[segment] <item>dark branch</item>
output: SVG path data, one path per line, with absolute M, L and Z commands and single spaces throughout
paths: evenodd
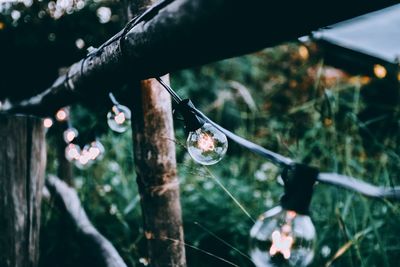
M 73 225 L 86 248 L 93 256 L 96 262 L 96 266 L 107 267 L 127 267 L 123 260 L 114 247 L 103 235 L 101 235 L 89 220 L 81 204 L 78 196 L 75 190 L 69 187 L 65 182 L 54 176 L 49 176 L 46 180 L 46 185 L 48 189 L 58 205 L 65 213 L 70 221 Z
M 396 3 L 392 0 L 368 1 L 355 0 L 351 1 L 337 1 L 329 6 L 323 1 L 300 1 L 292 2 L 282 1 L 246 0 L 167 0 L 147 14 L 131 29 L 123 30 L 108 41 L 99 51 L 72 65 L 66 75 L 60 76 L 52 86 L 38 96 L 7 107 L 3 110 L 10 112 L 34 113 L 40 115 L 50 114 L 59 108 L 73 103 L 84 96 L 92 98 L 102 96 L 108 91 L 116 90 L 128 80 L 156 77 L 169 72 L 251 52 L 308 34 L 312 31 L 327 25 Z M 126 36 L 119 42 L 120 37 L 126 32 Z

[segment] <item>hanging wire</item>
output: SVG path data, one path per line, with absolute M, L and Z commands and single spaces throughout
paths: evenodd
M 159 77 L 155 79 L 168 91 L 168 92 L 176 103 L 178 104 L 183 101 L 182 100 L 180 96 L 166 83 Z
M 336 173 L 319 173 L 316 180 L 322 183 L 332 185 L 357 192 L 365 196 L 373 198 L 381 198 L 400 201 L 400 186 L 392 187 L 381 187 L 370 184 L 356 178 L 338 174 Z M 233 141 L 238 144 L 263 157 L 277 165 L 284 167 L 290 167 L 298 164 L 294 160 L 269 150 L 261 146 L 243 138 L 224 128 L 210 119 L 206 115 L 196 108 L 188 106 L 193 113 L 209 123 L 224 134 Z M 156 78 L 160 83 L 168 92 L 176 103 L 178 104 L 182 102 L 182 100 L 173 89 L 160 78 Z
M 221 132 L 225 134 L 229 138 L 233 141 L 257 154 L 258 154 L 270 161 L 280 166 L 285 167 L 290 165 L 295 162 L 291 159 L 271 151 L 263 147 L 243 138 L 228 130 L 213 121 L 198 109 L 192 107 L 191 108 L 195 115 L 199 116 L 201 118 L 212 125 Z M 159 77 L 155 79 L 160 82 L 160 83 L 168 92 L 176 103 L 178 104 L 183 101 L 178 94 L 167 84 Z
M 375 186 L 355 178 L 335 173 L 319 173 L 317 180 L 322 183 L 338 186 L 349 190 L 357 192 L 368 197 L 379 198 L 383 198 L 387 199 L 400 201 L 400 186 L 392 187 L 383 187 Z
M 111 101 L 113 104 L 113 105 L 117 106 L 121 105 L 120 104 L 116 99 L 112 92 L 110 92 L 109 95 L 109 97 Z

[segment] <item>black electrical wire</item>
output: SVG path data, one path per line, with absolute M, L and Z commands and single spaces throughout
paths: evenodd
M 112 92 L 110 92 L 109 95 L 109 99 L 111 100 L 112 104 L 116 106 L 120 105 L 118 101 L 116 99 Z
M 204 114 L 198 109 L 194 108 L 193 110 L 195 114 L 199 116 L 207 122 L 214 126 L 217 129 L 224 134 L 233 141 L 255 153 L 280 166 L 284 167 L 289 166 L 295 162 L 291 159 L 269 150 L 261 146 L 243 138 L 224 128 L 213 121 Z
M 166 83 L 159 77 L 155 79 L 167 90 L 167 91 L 171 96 L 175 102 L 176 103 L 178 104 L 183 101 L 182 100 L 180 96 Z
M 217 129 L 224 134 L 233 141 L 244 147 L 245 147 L 253 152 L 262 156 L 268 160 L 280 166 L 285 167 L 290 165 L 295 162 L 291 159 L 271 151 L 263 147 L 243 138 L 224 128 L 213 121 L 209 118 L 203 113 L 199 110 L 195 108 L 192 108 L 193 113 L 198 116 L 215 127 Z M 168 92 L 176 103 L 178 104 L 183 101 L 176 92 L 167 84 L 159 77 L 155 79 L 160 82 L 160 83 Z
M 357 192 L 365 196 L 375 198 L 381 198 L 400 201 L 400 186 L 394 187 L 381 187 L 370 184 L 355 178 L 335 173 L 319 173 L 316 180 L 322 183 L 332 185 Z M 295 161 L 291 159 L 267 149 L 250 141 L 243 138 L 224 128 L 210 119 L 206 115 L 196 108 L 188 106 L 194 114 L 204 120 L 223 133 L 233 141 L 272 162 L 284 168 L 296 165 Z M 160 78 L 156 78 L 160 83 L 168 92 L 176 103 L 179 104 L 182 100 L 171 87 Z
M 319 173 L 317 180 L 322 183 L 327 184 L 333 185 L 357 192 L 368 197 L 378 198 L 382 198 L 400 201 L 400 186 L 392 187 L 383 187 L 375 186 L 355 178 L 335 173 Z

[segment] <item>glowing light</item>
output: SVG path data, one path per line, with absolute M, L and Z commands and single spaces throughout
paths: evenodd
M 68 109 L 63 108 L 59 110 L 58 110 L 56 114 L 56 119 L 59 121 L 66 121 L 68 119 L 69 113 L 67 110 Z
M 90 166 L 92 162 L 91 157 L 91 156 L 88 150 L 84 148 L 81 152 L 79 156 L 75 162 L 75 165 L 80 169 L 85 169 Z
M 91 160 L 100 160 L 103 158 L 104 150 L 105 152 L 104 146 L 100 143 L 101 142 L 97 140 L 95 141 L 94 141 L 84 147 L 84 151 L 87 151 L 89 156 Z
M 376 77 L 381 79 L 386 77 L 387 73 L 387 71 L 385 67 L 379 64 L 375 64 L 373 70 Z
M 309 52 L 306 46 L 302 45 L 298 48 L 298 52 L 300 56 L 303 60 L 307 60 L 309 57 Z
M 308 266 L 312 262 L 314 255 L 314 247 L 316 234 L 314 226 L 309 216 L 301 214 L 297 214 L 295 211 L 285 210 L 281 206 L 277 206 L 261 215 L 252 228 L 250 232 L 251 240 L 250 256 L 257 267 L 293 266 L 299 267 L 304 266 Z
M 0 30 L 6 29 L 5 28 L 5 23 L 1 22 L 0 23 Z
M 269 252 L 271 256 L 273 256 L 278 253 L 281 253 L 285 259 L 289 259 L 291 254 L 291 248 L 293 244 L 294 241 L 292 236 L 288 235 L 287 235 L 276 230 L 272 234 L 272 243 Z
M 199 138 L 198 141 L 198 146 L 201 150 L 206 151 L 211 151 L 215 149 L 214 141 L 212 137 L 211 136 L 207 134 L 201 133 Z
M 398 73 L 397 78 L 399 82 L 400 80 L 400 73 Z
M 125 106 L 119 104 L 113 106 L 110 112 L 108 112 L 107 117 L 107 122 L 110 128 L 114 131 L 119 133 L 123 133 L 124 132 L 129 128 L 131 116 L 131 112 L 129 108 Z
M 188 137 L 187 142 L 188 151 L 192 158 L 197 162 L 204 165 L 211 165 L 216 163 L 220 161 L 223 157 L 227 151 L 228 143 L 227 139 L 225 135 L 210 124 L 206 122 L 201 128 L 194 131 L 190 132 Z
M 17 21 L 21 16 L 21 12 L 17 10 L 13 10 L 11 13 L 11 16 L 14 21 Z
M 122 124 L 124 123 L 126 119 L 124 113 L 120 112 L 115 116 L 115 120 L 117 124 Z
M 43 121 L 43 123 L 44 127 L 48 129 L 49 128 L 53 125 L 53 120 L 50 118 L 45 118 Z
M 80 147 L 74 144 L 70 144 L 66 147 L 65 152 L 65 156 L 68 161 L 78 160 L 80 156 L 81 152 Z
M 78 135 L 78 131 L 74 128 L 71 127 L 64 131 L 63 135 L 64 139 L 65 142 L 67 143 L 71 143 Z
M 96 13 L 100 23 L 104 24 L 109 22 L 111 19 L 112 13 L 110 8 L 106 7 L 101 7 L 97 9 Z
M 75 46 L 79 49 L 83 49 L 85 47 L 85 43 L 83 39 L 82 38 L 78 38 L 75 42 Z

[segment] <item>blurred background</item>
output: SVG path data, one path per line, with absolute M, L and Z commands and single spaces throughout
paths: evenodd
M 333 60 L 332 51 L 339 52 L 322 41 L 311 39 L 287 43 L 252 54 L 170 74 L 172 87 L 183 97 L 190 97 L 197 107 L 223 126 L 263 146 L 299 161 L 318 166 L 325 171 L 350 175 L 375 184 L 391 186 L 400 184 L 400 143 L 399 72 L 390 70 L 384 63 L 368 61 L 360 67 Z M 206 254 L 203 250 L 241 266 L 253 266 L 252 262 L 238 251 L 249 254 L 249 232 L 258 216 L 278 204 L 283 190 L 278 178 L 280 169 L 231 142 L 226 157 L 216 165 L 209 167 L 198 165 L 190 158 L 184 146 L 186 138 L 181 121 L 175 119 L 175 128 L 185 236 L 188 266 L 230 266 Z M 63 69 L 86 55 L 88 48 L 98 46 L 122 28 L 125 17 L 120 1 L 85 0 L 26 0 L 15 2 L 0 1 L 0 102 L 7 98 L 14 101 L 42 91 L 51 84 Z M 79 132 L 81 145 L 97 136 L 104 146 L 106 151 L 104 159 L 83 170 L 74 167 L 72 184 L 77 190 L 92 223 L 114 244 L 128 266 L 143 266 L 147 264 L 139 200 L 133 163 L 131 131 L 119 134 L 108 130 L 106 114 L 111 106 L 106 100 L 95 99 L 90 106 L 74 105 L 70 111 L 71 123 Z M 316 255 L 312 266 L 397 266 L 400 254 L 400 206 L 391 202 L 371 200 L 354 193 L 324 185 L 316 185 L 311 207 L 311 215 L 317 231 Z M 69 267 L 91 266 L 90 260 L 81 250 L 72 229 L 67 228 L 61 215 L 50 200 L 43 202 L 40 267 L 56 266 Z M 54 127 L 48 130 L 48 173 L 58 173 L 59 131 Z M 232 194 L 247 212 L 249 216 L 231 199 L 221 185 Z M 123 88 L 116 96 L 122 103 L 129 88 Z

